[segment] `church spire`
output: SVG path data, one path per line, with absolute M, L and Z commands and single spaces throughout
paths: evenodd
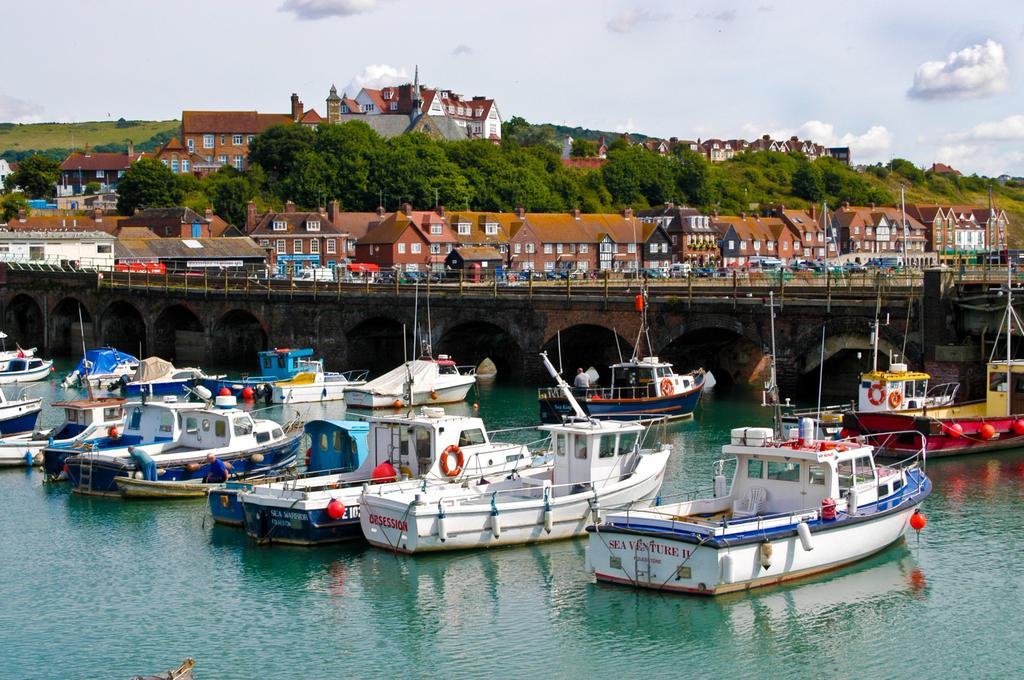
M 411 114 L 414 119 L 418 117 L 422 112 L 422 98 L 418 75 L 418 63 L 415 68 L 414 77 L 414 82 L 412 96 L 412 110 Z

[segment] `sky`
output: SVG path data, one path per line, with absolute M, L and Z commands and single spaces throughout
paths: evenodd
M 924 167 L 940 160 L 966 173 L 1024 175 L 1024 6 L 1013 0 L 976 2 L 747 0 L 496 0 L 489 3 L 446 0 L 99 0 L 90 4 L 67 0 L 4 0 L 0 23 L 25 29 L 5 31 L 5 64 L 0 76 L 0 121 L 24 122 L 178 118 L 183 109 L 221 109 L 287 112 L 292 91 L 322 114 L 331 84 L 353 96 L 359 87 L 407 82 L 418 65 L 423 84 L 494 98 L 504 119 L 517 115 L 529 120 L 686 139 L 799 135 L 827 145 L 851 145 L 855 163 L 875 163 L 903 156 Z

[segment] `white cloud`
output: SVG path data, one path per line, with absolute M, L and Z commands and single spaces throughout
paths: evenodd
M 42 107 L 34 103 L 11 96 L 0 93 L 0 121 L 5 122 L 29 122 L 38 120 L 38 116 L 44 111 Z
M 451 55 L 458 56 L 471 55 L 475 52 L 470 46 L 463 44 L 459 44 L 452 50 Z
M 1009 70 L 1005 60 L 1004 46 L 990 38 L 982 44 L 977 44 L 949 54 L 946 61 L 931 61 L 922 63 L 915 72 L 913 85 L 908 91 L 908 96 L 919 99 L 984 97 L 1006 91 L 1009 86 Z
M 979 123 L 966 132 L 947 135 L 945 140 L 952 142 L 968 140 L 987 142 L 1011 141 L 1024 140 L 1024 115 L 1015 114 L 1000 120 Z
M 692 18 L 699 20 L 706 19 L 723 23 L 731 23 L 735 21 L 736 17 L 736 11 L 733 9 L 726 9 L 715 12 L 699 12 Z
M 607 27 L 610 31 L 621 34 L 626 34 L 632 32 L 639 24 L 662 21 L 670 17 L 663 13 L 653 12 L 644 8 L 627 8 L 614 16 L 607 23 Z
M 615 131 L 622 133 L 630 133 L 636 131 L 636 125 L 633 119 L 630 116 L 625 123 L 619 124 L 615 126 Z
M 373 64 L 365 67 L 363 71 L 355 76 L 345 89 L 347 95 L 353 97 L 364 87 L 375 89 L 407 83 L 412 81 L 412 77 L 406 68 L 396 67 L 385 64 Z
M 349 16 L 375 10 L 379 5 L 381 0 L 286 0 L 279 8 L 281 12 L 291 12 L 298 18 L 304 20 L 316 20 L 325 18 Z

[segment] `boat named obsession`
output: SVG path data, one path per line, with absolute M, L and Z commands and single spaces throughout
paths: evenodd
M 611 513 L 588 529 L 587 565 L 599 581 L 672 592 L 712 595 L 770 585 L 837 568 L 873 554 L 902 539 L 920 503 L 930 494 L 932 486 L 923 469 L 924 449 L 899 464 L 886 466 L 875 463 L 873 447 L 854 441 L 813 441 L 814 424 L 808 419 L 801 424 L 804 436 L 777 440 L 771 428 L 736 428 L 723 451 L 734 467 L 732 486 L 728 490 L 723 473 L 727 460 L 716 463 L 713 490 L 706 496 L 645 509 Z

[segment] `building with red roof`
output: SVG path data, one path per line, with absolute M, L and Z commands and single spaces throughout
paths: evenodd
M 129 143 L 128 153 L 92 152 L 88 148 L 84 151 L 71 153 L 61 164 L 61 173 L 57 190 L 57 196 L 68 196 L 82 194 L 88 184 L 95 182 L 99 184 L 101 192 L 116 191 L 118 182 L 132 163 L 146 156 L 148 154 L 135 152 L 132 144 Z

